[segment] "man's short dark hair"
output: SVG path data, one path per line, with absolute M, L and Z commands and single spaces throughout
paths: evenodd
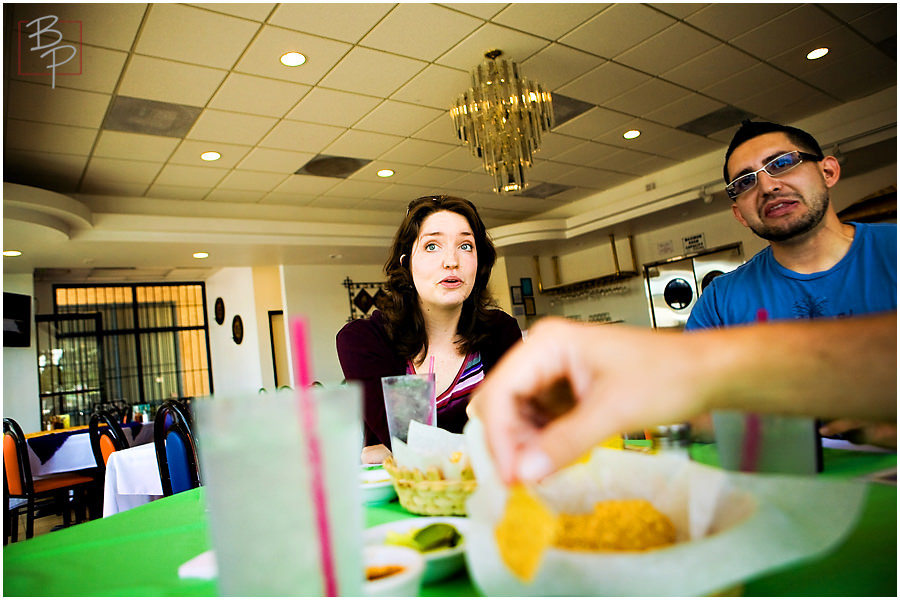
M 819 144 L 813 136 L 807 132 L 798 128 L 769 122 L 744 120 L 732 139 L 725 155 L 725 163 L 723 167 L 723 174 L 726 185 L 730 182 L 727 166 L 728 160 L 735 149 L 742 144 L 761 135 L 778 132 L 785 134 L 791 142 L 797 145 L 799 150 L 822 157 L 823 153 Z

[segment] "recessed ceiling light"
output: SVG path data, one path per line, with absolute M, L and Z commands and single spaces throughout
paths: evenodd
M 17 250 L 4 250 L 3 252 L 3 256 L 10 257 L 14 257 L 19 256 L 23 253 L 22 252 Z
M 291 67 L 299 66 L 305 63 L 306 58 L 303 54 L 296 52 L 289 52 L 281 56 L 280 60 L 283 65 Z
M 822 47 L 823 48 L 818 48 L 812 51 L 807 54 L 806 58 L 810 60 L 815 60 L 825 56 L 829 51 L 830 49 Z
M 205 161 L 213 161 L 217 160 L 221 158 L 221 153 L 214 151 L 209 151 L 201 154 L 201 159 Z
M 394 175 L 394 171 L 390 169 L 382 169 L 377 172 L 377 176 L 384 178 L 390 177 Z
M 642 133 L 638 130 L 629 130 L 624 133 L 623 136 L 624 139 L 634 139 L 640 136 L 641 134 Z
M 204 259 L 209 257 L 209 254 L 206 252 L 195 252 L 194 254 L 193 252 L 193 257 L 197 259 Z

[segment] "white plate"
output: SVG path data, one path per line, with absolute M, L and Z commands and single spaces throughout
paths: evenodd
M 396 492 L 394 488 L 389 474 L 382 467 L 374 468 L 367 468 L 364 464 L 360 470 L 360 487 L 364 503 L 368 505 L 382 504 L 393 500 L 396 496 Z
M 416 517 L 375 526 L 366 530 L 364 539 L 366 546 L 379 545 L 385 544 L 387 532 L 404 533 L 414 529 L 420 529 L 434 523 L 446 523 L 455 527 L 463 537 L 459 544 L 454 548 L 423 553 L 426 563 L 423 583 L 429 583 L 445 579 L 453 575 L 466 566 L 464 558 L 470 519 L 461 517 Z

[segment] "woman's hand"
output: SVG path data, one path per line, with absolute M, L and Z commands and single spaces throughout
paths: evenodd
M 391 451 L 383 444 L 376 444 L 378 445 L 367 446 L 363 448 L 361 455 L 361 460 L 363 464 L 381 464 L 389 456 L 391 456 Z

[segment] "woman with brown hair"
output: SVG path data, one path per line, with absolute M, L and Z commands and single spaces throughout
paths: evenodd
M 433 359 L 437 410 L 437 426 L 459 434 L 467 421 L 466 409 L 471 393 L 504 352 L 521 339 L 521 332 L 514 318 L 495 307 L 487 286 L 496 257 L 496 252 L 475 206 L 466 199 L 447 196 L 427 196 L 412 201 L 395 237 L 385 266 L 387 303 L 370 318 L 352 321 L 341 329 L 336 338 L 338 355 L 346 379 L 360 381 L 364 387 L 364 447 L 361 458 L 364 463 L 381 463 L 390 451 L 390 440 L 381 385 L 381 377 L 428 372 Z

